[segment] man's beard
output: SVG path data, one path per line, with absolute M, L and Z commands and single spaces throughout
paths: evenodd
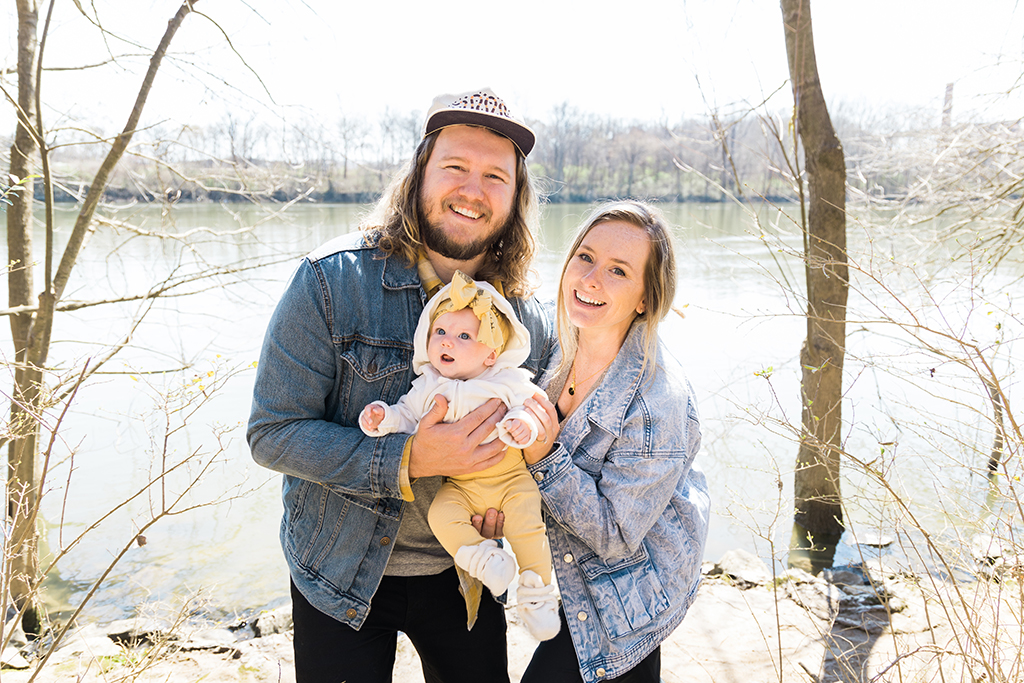
M 443 257 L 461 261 L 469 261 L 492 250 L 493 246 L 502 240 L 512 221 L 511 214 L 505 221 L 499 230 L 491 235 L 482 237 L 469 243 L 459 243 L 454 240 L 438 225 L 428 220 L 421 206 L 419 213 L 423 242 L 426 247 Z

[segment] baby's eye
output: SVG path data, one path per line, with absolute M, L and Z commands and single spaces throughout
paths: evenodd
M 471 340 L 471 336 L 468 333 L 464 332 L 459 335 L 459 339 L 466 340 Z
M 434 332 L 434 334 L 443 335 L 445 335 L 445 330 L 442 328 L 436 328 Z

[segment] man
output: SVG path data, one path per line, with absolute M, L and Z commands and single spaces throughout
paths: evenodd
M 530 358 L 524 366 L 538 374 L 547 363 L 554 331 L 535 300 L 525 297 L 539 219 L 536 194 L 525 162 L 536 137 L 491 90 L 437 98 L 428 113 L 421 142 L 405 171 L 395 178 L 361 231 L 329 242 L 302 259 L 268 327 L 257 374 L 248 439 L 255 461 L 284 474 L 281 539 L 291 579 L 297 683 L 390 681 L 398 630 L 407 634 L 419 653 L 426 681 L 508 681 L 504 613 L 495 600 L 481 599 L 475 625 L 467 630 L 467 608 L 452 561 L 428 529 L 425 513 L 444 476 L 483 470 L 502 459 L 501 441 L 482 443 L 506 411 L 496 398 L 452 425 L 441 422 L 447 407 L 441 398 L 415 434 L 367 438 L 357 426 L 360 410 L 375 399 L 394 404 L 411 386 L 414 330 L 426 300 L 459 269 L 474 278 L 499 283 L 533 338 Z M 485 536 L 500 533 L 490 511 L 484 526 Z

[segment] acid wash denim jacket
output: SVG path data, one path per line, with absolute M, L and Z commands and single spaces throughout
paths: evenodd
M 342 236 L 318 248 L 301 261 L 274 313 L 266 333 L 257 372 L 247 438 L 256 463 L 284 474 L 281 542 L 293 582 L 310 603 L 319 610 L 357 629 L 363 624 L 387 564 L 404 511 L 398 474 L 408 434 L 397 434 L 376 438 L 366 437 L 358 426 L 358 416 L 366 405 L 378 399 L 392 405 L 408 391 L 415 376 L 412 368 L 414 331 L 426 299 L 416 267 L 395 256 L 386 258 L 376 249 L 377 233 L 358 232 Z M 514 311 L 531 332 L 532 350 L 524 366 L 536 374 L 545 368 L 553 345 L 551 323 L 535 300 L 510 298 Z
M 620 676 L 639 663 L 677 628 L 697 594 L 711 503 L 704 474 L 694 462 L 701 440 L 698 415 L 693 393 L 678 362 L 661 345 L 641 375 L 645 323 L 635 323 L 601 383 L 564 422 L 551 454 L 529 468 L 541 491 L 545 521 L 563 607 L 585 682 Z M 546 388 L 552 383 L 561 355 L 557 350 L 539 384 Z

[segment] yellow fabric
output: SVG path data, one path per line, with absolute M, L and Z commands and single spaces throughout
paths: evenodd
M 403 453 L 399 474 L 400 491 L 403 499 L 408 502 L 414 501 L 414 494 L 411 488 L 411 480 L 409 474 L 409 469 L 411 453 L 411 449 L 414 436 L 410 436 L 405 443 Z
M 445 549 L 453 556 L 463 545 L 476 545 L 485 540 L 472 525 L 471 518 L 473 514 L 484 514 L 489 507 L 501 510 L 505 515 L 504 534 L 518 562 L 520 571 L 534 570 L 548 586 L 552 581 L 552 560 L 541 512 L 541 495 L 525 464 L 520 450 L 509 448 L 503 462 L 483 472 L 498 470 L 496 474 L 486 476 L 468 475 L 456 479 L 448 478 L 436 495 L 428 513 L 428 521 L 432 530 Z M 474 623 L 483 585 L 460 570 L 460 580 L 467 605 L 469 628 Z M 509 469 L 505 464 L 511 460 L 515 465 Z
M 418 253 L 417 270 L 424 290 L 427 295 L 428 300 L 434 296 L 441 288 L 443 284 L 429 260 L 425 251 L 421 248 Z
M 500 353 L 511 334 L 511 325 L 504 315 L 494 307 L 491 294 L 479 288 L 469 276 L 457 270 L 453 276 L 448 298 L 437 305 L 432 314 L 432 321 L 444 314 L 469 308 L 481 322 L 477 340 Z
M 455 568 L 460 582 L 460 592 L 463 594 L 467 610 L 467 630 L 471 630 L 475 624 L 483 591 L 483 585 L 481 581 L 472 577 L 464 570 L 456 564 Z
M 437 275 L 435 270 L 430 262 L 425 250 L 421 248 L 418 253 L 417 269 L 423 287 L 428 299 L 437 293 L 444 284 Z M 501 296 L 505 296 L 502 284 L 500 280 L 495 279 L 488 281 Z
M 463 595 L 467 606 L 467 628 L 471 629 L 475 623 L 484 585 L 478 580 L 469 576 L 463 569 L 456 567 L 460 583 L 460 591 Z M 421 248 L 418 253 L 417 268 L 423 288 L 429 301 L 444 285 L 429 260 L 425 251 Z M 404 501 L 412 501 L 414 497 L 408 472 L 413 436 L 406 441 L 400 472 L 400 486 Z M 499 470 L 510 470 L 510 456 L 513 469 L 517 463 L 521 463 L 521 469 L 527 473 L 521 452 L 516 449 L 509 449 L 506 453 L 506 457 L 498 464 L 476 475 L 468 475 L 471 477 Z M 503 284 L 498 280 L 488 281 L 500 295 L 504 296 Z M 540 496 L 531 478 L 530 480 L 537 498 L 538 520 Z M 507 339 L 511 333 L 511 325 L 504 328 L 503 339 Z M 547 576 L 550 583 L 550 551 L 548 551 L 548 573 L 540 575 Z M 547 543 L 545 535 L 544 543 Z

